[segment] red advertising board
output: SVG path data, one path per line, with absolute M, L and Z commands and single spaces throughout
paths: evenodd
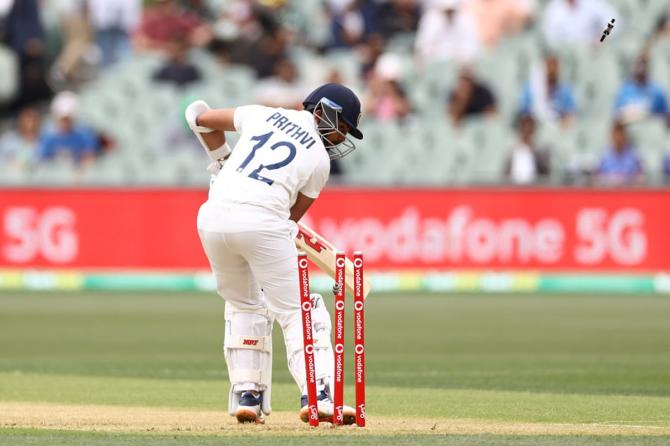
M 336 246 L 347 251 L 363 250 L 369 268 L 392 269 L 399 268 L 452 269 L 456 268 L 621 271 L 654 271 L 670 269 L 670 233 L 666 228 L 670 207 L 670 191 L 636 190 L 514 190 L 479 189 L 463 190 L 435 189 L 331 189 L 324 192 L 306 218 L 307 223 Z M 161 189 L 151 190 L 33 190 L 5 189 L 0 192 L 0 267 L 206 269 L 207 265 L 196 231 L 196 214 L 208 193 L 204 190 Z

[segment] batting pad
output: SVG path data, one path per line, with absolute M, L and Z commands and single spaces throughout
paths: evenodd
M 251 311 L 237 309 L 233 304 L 227 302 L 225 308 L 226 330 L 224 342 L 224 352 L 231 384 L 229 398 L 229 411 L 231 415 L 235 413 L 241 392 L 252 390 L 262 392 L 263 396 L 262 411 L 267 415 L 271 413 L 272 352 L 272 328 L 273 320 L 267 309 L 262 309 Z
M 312 311 L 312 325 L 314 345 L 314 357 L 316 368 L 316 373 L 317 385 L 326 387 L 329 394 L 332 394 L 330 387 L 333 381 L 332 376 L 334 372 L 334 354 L 331 341 L 331 335 L 332 325 L 330 315 L 320 294 L 311 293 Z M 306 394 L 306 379 L 303 348 L 303 339 L 302 334 L 299 336 L 290 336 L 294 341 L 287 345 L 287 352 L 289 368 L 294 379 L 299 386 L 303 394 Z M 296 328 L 302 330 L 301 325 Z

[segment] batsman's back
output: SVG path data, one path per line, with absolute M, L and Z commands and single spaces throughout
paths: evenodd
M 287 220 L 291 209 L 299 191 L 310 198 L 316 198 L 328 179 L 330 165 L 329 158 L 314 124 L 314 117 L 308 111 L 299 111 L 253 105 L 236 107 L 234 119 L 235 128 L 241 135 L 230 157 L 215 181 L 210 192 L 210 201 L 233 205 L 260 207 L 276 214 Z

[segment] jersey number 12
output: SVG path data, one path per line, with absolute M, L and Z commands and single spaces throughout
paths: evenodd
M 264 182 L 269 185 L 273 184 L 274 180 L 268 178 L 260 175 L 260 172 L 264 169 L 271 170 L 275 170 L 287 165 L 295 158 L 297 151 L 296 147 L 292 143 L 285 141 L 281 141 L 270 146 L 271 151 L 283 147 L 287 147 L 289 151 L 288 155 L 283 160 L 266 166 L 261 164 L 247 176 L 250 178 Z M 237 173 L 243 171 L 252 160 L 258 150 L 266 144 L 274 132 L 270 132 L 262 135 L 251 137 L 251 141 L 259 141 L 252 147 L 252 151 L 240 165 L 237 169 Z

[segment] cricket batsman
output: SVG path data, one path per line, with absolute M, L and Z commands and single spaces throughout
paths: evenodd
M 303 111 L 250 105 L 234 108 L 212 109 L 202 100 L 191 103 L 185 111 L 186 120 L 213 162 L 208 170 L 218 173 L 211 186 L 208 200 L 200 208 L 197 220 L 199 236 L 215 277 L 218 294 L 226 300 L 224 352 L 230 381 L 229 412 L 240 422 L 262 423 L 271 410 L 272 340 L 272 321 L 277 320 L 283 332 L 290 372 L 301 391 L 300 419 L 308 422 L 306 381 L 296 246 L 297 223 L 319 195 L 328 180 L 331 159 L 341 158 L 356 148 L 349 135 L 360 140 L 363 136 L 358 128 L 361 105 L 356 95 L 344 85 L 330 83 L 320 86 L 305 98 Z M 332 422 L 334 412 L 331 387 L 334 366 L 331 339 L 331 318 L 320 295 L 313 294 L 313 320 L 319 420 Z M 240 138 L 233 151 L 226 142 L 226 132 L 239 131 Z M 344 424 L 355 423 L 354 408 L 344 406 Z

